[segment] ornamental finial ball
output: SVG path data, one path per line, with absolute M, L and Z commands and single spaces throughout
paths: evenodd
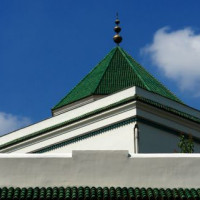
M 116 44 L 118 44 L 122 41 L 122 37 L 120 35 L 116 34 L 113 38 L 113 39 Z
M 120 22 L 119 18 L 118 20 L 117 18 L 115 21 L 115 25 L 116 23 L 118 25 Z
M 115 26 L 114 29 L 115 32 L 118 33 L 122 30 L 121 29 L 119 26 Z
M 119 25 L 120 22 L 118 18 L 118 13 L 117 13 L 115 22 L 116 26 L 114 28 L 114 32 L 115 30 L 116 34 L 113 38 L 114 41 L 118 46 L 119 44 L 122 40 L 122 38 L 119 34 L 120 30 L 121 32 L 121 27 Z

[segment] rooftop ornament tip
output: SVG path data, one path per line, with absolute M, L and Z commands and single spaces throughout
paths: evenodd
M 114 30 L 116 33 L 113 38 L 114 42 L 118 45 L 121 43 L 122 39 L 122 38 L 119 34 L 121 30 L 121 29 L 120 25 L 119 27 L 120 21 L 118 17 L 118 13 L 116 14 L 116 18 L 115 22 L 116 26 L 115 25 Z

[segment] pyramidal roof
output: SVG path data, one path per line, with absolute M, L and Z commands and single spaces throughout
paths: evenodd
M 52 110 L 59 108 L 82 99 L 88 97 L 92 95 L 108 95 L 124 89 L 133 86 L 137 86 L 149 91 L 163 96 L 170 99 L 181 103 L 181 101 L 171 92 L 163 85 L 157 80 L 149 73 L 119 46 L 117 46 L 109 52 L 105 58 L 87 75 L 86 75 L 84 79 L 79 82 L 78 85 L 67 94 Z

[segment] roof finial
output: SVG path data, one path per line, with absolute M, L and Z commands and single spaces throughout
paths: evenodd
M 119 33 L 121 30 L 120 26 L 117 25 L 120 23 L 120 22 L 118 18 L 118 13 L 116 13 L 116 18 L 115 22 L 116 26 L 114 28 L 114 32 L 115 30 L 116 34 L 113 38 L 114 41 L 118 46 L 119 44 L 122 40 L 122 38 L 119 34 Z

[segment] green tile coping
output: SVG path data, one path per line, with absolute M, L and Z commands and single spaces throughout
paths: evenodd
M 140 101 L 146 103 L 150 105 L 166 111 L 174 114 L 186 119 L 188 119 L 194 122 L 199 124 L 200 122 L 200 118 L 198 118 L 194 116 L 188 114 L 175 109 L 161 104 L 159 103 L 140 96 L 135 95 L 134 97 L 127 98 L 118 102 L 112 104 L 104 107 L 85 114 L 78 117 L 72 119 L 47 128 L 41 130 L 30 134 L 11 141 L 4 144 L 0 145 L 0 150 L 11 146 L 35 137 L 40 136 L 50 131 L 52 131 L 58 128 L 60 128 L 71 124 L 87 118 L 114 108 L 130 102 L 135 100 Z
M 102 61 L 82 80 L 77 84 L 75 88 L 70 91 L 67 95 L 52 108 L 52 111 L 92 95 L 107 95 L 112 94 L 123 89 L 133 86 L 137 86 L 147 90 L 151 92 L 156 93 L 177 102 L 182 103 L 180 99 L 179 99 L 170 91 L 162 84 L 156 79 L 139 64 L 128 54 L 120 47 L 115 47 L 117 48 L 112 49 Z
M 186 188 L 166 188 L 168 189 L 160 188 L 147 188 L 141 187 L 143 188 L 133 187 L 91 187 L 85 186 L 87 187 L 36 187 L 22 188 L 6 187 L 0 188 L 0 199 L 3 200 L 39 200 L 37 199 L 44 200 L 112 200 L 110 199 L 117 200 L 165 200 L 200 200 L 200 188 L 194 189 L 195 188 L 190 189 Z

